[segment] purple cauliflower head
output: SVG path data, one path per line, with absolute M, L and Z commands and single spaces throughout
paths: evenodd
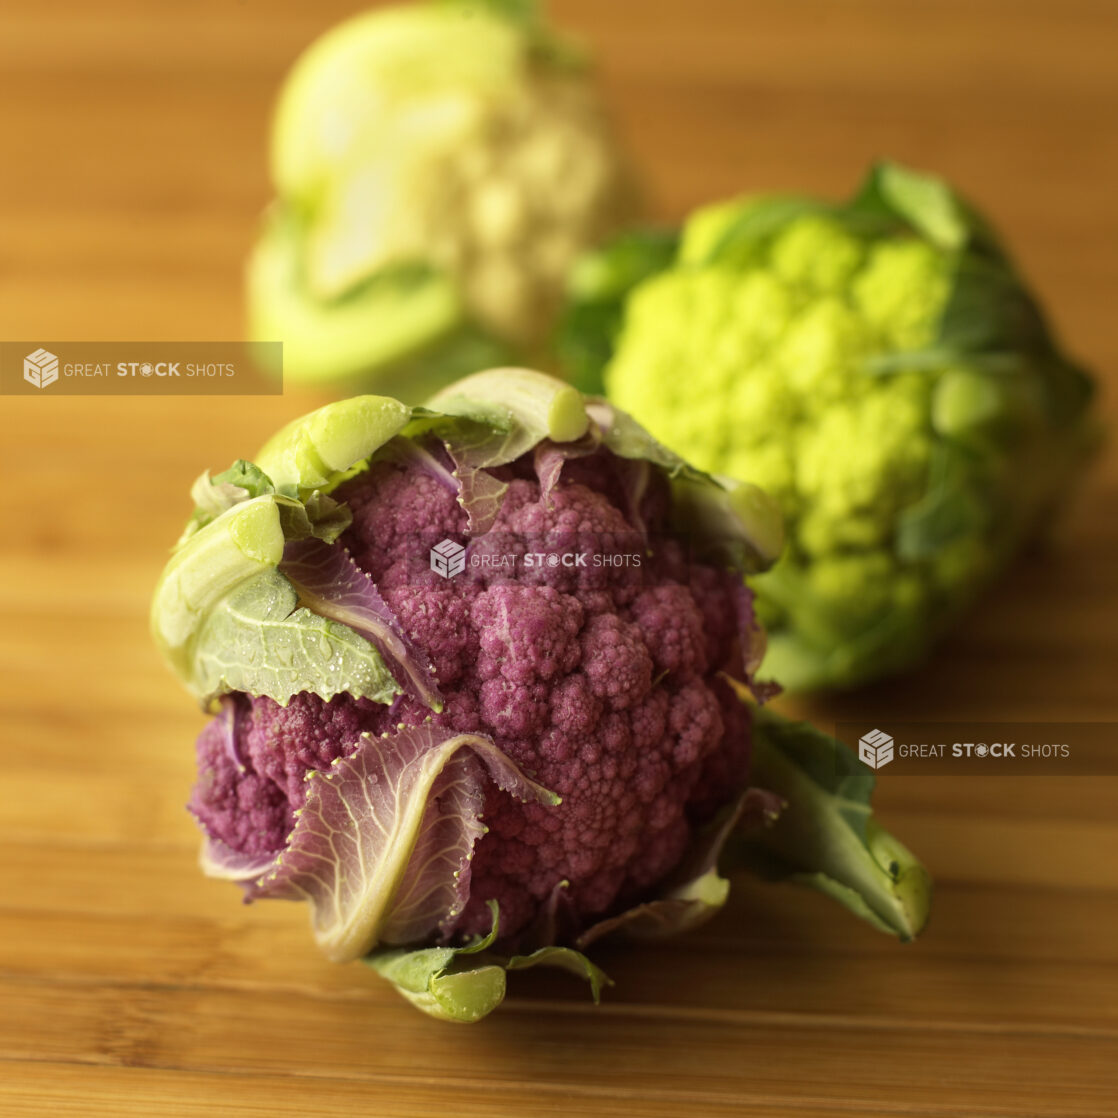
M 651 478 L 640 507 L 627 513 L 614 502 L 616 455 L 601 447 L 562 472 L 551 492 L 543 495 L 530 452 L 509 464 L 507 495 L 478 555 L 514 557 L 511 565 L 468 565 L 459 577 L 443 578 L 428 567 L 428 550 L 443 539 L 473 543 L 464 509 L 417 461 L 388 457 L 337 488 L 332 495 L 351 509 L 353 521 L 336 544 L 377 585 L 407 638 L 431 663 L 444 708 L 436 714 L 411 694 L 389 705 L 343 693 L 328 699 L 302 691 L 282 705 L 270 697 L 233 694 L 232 749 L 226 714 L 218 715 L 198 738 L 199 777 L 190 806 L 208 834 L 241 855 L 278 856 L 306 798 L 307 776 L 356 751 L 363 734 L 381 736 L 398 726 L 431 723 L 450 732 L 485 735 L 534 780 L 562 798 L 556 806 L 522 800 L 490 783 L 482 817 L 488 829 L 474 847 L 468 904 L 445 936 L 487 933 L 492 922 L 488 901 L 499 904 L 502 937 L 514 937 L 536 921 L 562 886 L 566 917 L 579 928 L 639 900 L 678 865 L 697 829 L 742 793 L 748 777 L 748 715 L 730 680 L 745 684 L 753 629 L 748 595 L 738 571 L 690 557 L 668 526 L 667 482 L 661 473 Z M 525 566 L 528 555 L 544 557 L 539 565 Z
M 334 960 L 364 957 L 424 1010 L 457 1020 L 477 1019 L 503 995 L 504 970 L 543 962 L 583 973 L 596 988 L 603 977 L 578 949 L 622 923 L 668 931 L 691 925 L 718 907 L 726 892 L 714 866 L 723 839 L 748 800 L 751 710 L 744 702 L 762 646 L 742 572 L 770 563 L 780 547 L 779 519 L 759 491 L 700 475 L 656 444 L 625 415 L 539 374 L 504 369 L 466 379 L 417 410 L 384 398 L 358 397 L 320 410 L 282 430 L 257 456 L 195 486 L 196 511 L 156 590 L 152 628 L 165 656 L 214 716 L 197 741 L 198 776 L 190 806 L 205 833 L 204 867 L 243 886 L 246 896 L 309 900 L 319 943 Z

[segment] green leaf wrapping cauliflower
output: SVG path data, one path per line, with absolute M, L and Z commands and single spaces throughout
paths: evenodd
M 751 583 L 771 636 L 765 671 L 793 690 L 854 685 L 915 661 L 1051 509 L 1091 445 L 1090 380 L 1058 347 L 1037 305 L 986 224 L 942 182 L 887 163 L 875 168 L 853 202 L 836 205 L 805 198 L 772 196 L 738 200 L 700 210 L 686 223 L 678 256 L 669 268 L 636 284 L 624 302 L 623 323 L 603 375 L 607 393 L 657 437 L 704 469 L 755 482 L 779 500 L 787 519 L 789 543 L 782 561 Z M 609 276 L 610 251 L 575 274 Z M 602 350 L 602 339 L 568 339 L 567 349 Z M 594 293 L 576 289 L 575 300 L 594 302 Z
M 416 400 L 461 373 L 535 352 L 551 329 L 572 260 L 630 215 L 633 195 L 629 176 L 580 54 L 545 30 L 531 3 L 459 1 L 383 8 L 351 19 L 325 34 L 298 59 L 281 92 L 273 126 L 271 172 L 277 195 L 248 266 L 249 329 L 256 339 L 283 340 L 285 372 L 294 380 L 323 381 L 349 378 Z

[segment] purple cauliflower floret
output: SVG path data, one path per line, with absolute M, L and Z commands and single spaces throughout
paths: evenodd
M 748 638 L 740 573 L 696 560 L 667 535 L 668 485 L 656 472 L 636 508 L 624 507 L 626 463 L 603 450 L 566 464 L 553 491 L 543 499 L 528 456 L 504 470 L 509 485 L 496 521 L 483 539 L 471 540 L 466 516 L 446 487 L 409 461 L 378 461 L 334 492 L 353 512 L 353 522 L 339 543 L 377 585 L 406 635 L 433 666 L 444 708 L 436 715 L 410 693 L 389 706 L 343 694 L 328 701 L 303 692 L 284 706 L 267 698 L 234 696 L 233 750 L 216 718 L 198 739 L 199 777 L 191 807 L 209 834 L 236 851 L 256 855 L 280 850 L 305 797 L 306 774 L 353 752 L 362 733 L 381 734 L 428 719 L 453 731 L 485 734 L 529 777 L 562 798 L 558 806 L 522 802 L 490 783 L 482 816 L 488 829 L 475 846 L 468 900 L 450 934 L 483 934 L 490 926 L 489 900 L 499 904 L 502 936 L 511 937 L 533 925 L 562 881 L 571 915 L 582 926 L 638 901 L 677 866 L 697 828 L 743 790 L 749 762 L 749 714 L 724 677 L 744 680 Z M 516 570 L 476 566 L 449 580 L 428 569 L 427 550 L 444 538 L 467 544 L 479 554 L 515 553 Z M 584 566 L 525 564 L 525 556 L 577 550 L 588 557 Z M 613 560 L 637 552 L 640 564 Z
M 203 730 L 197 741 L 198 778 L 190 806 L 211 836 L 219 839 L 233 849 L 249 855 L 264 855 L 281 847 L 293 823 L 293 809 L 284 788 L 268 777 L 253 771 L 231 754 L 222 717 L 217 717 Z M 236 721 L 241 722 L 247 711 L 243 709 L 236 712 Z

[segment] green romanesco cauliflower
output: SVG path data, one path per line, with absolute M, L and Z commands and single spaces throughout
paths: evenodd
M 603 379 L 610 398 L 677 451 L 708 471 L 748 479 L 778 498 L 787 517 L 790 541 L 781 563 L 752 583 L 771 636 L 766 670 L 794 690 L 853 685 L 913 662 L 1003 564 L 1056 499 L 1090 444 L 1090 380 L 1060 352 L 1039 310 L 986 224 L 940 181 L 887 163 L 875 169 L 854 201 L 841 206 L 786 196 L 741 200 L 702 209 L 686 223 L 675 262 L 630 290 Z M 608 249 L 599 254 L 597 270 L 608 272 Z
M 550 330 L 573 259 L 632 214 L 632 182 L 581 55 L 546 29 L 531 0 L 429 0 L 360 14 L 326 33 L 297 60 L 280 94 L 273 125 L 271 171 L 277 197 L 248 266 L 250 329 L 255 339 L 284 341 L 285 372 L 295 380 L 364 382 L 414 400 L 465 370 L 535 354 Z

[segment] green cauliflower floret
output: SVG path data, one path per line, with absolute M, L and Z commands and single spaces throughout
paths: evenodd
M 576 257 L 632 214 L 632 180 L 594 89 L 585 57 L 545 28 L 531 0 L 427 0 L 363 13 L 328 32 L 298 59 L 280 93 L 271 135 L 271 175 L 277 196 L 248 265 L 250 331 L 259 340 L 283 340 L 285 372 L 295 380 L 355 380 L 416 399 L 465 370 L 536 355 L 553 324 L 568 272 Z
M 755 198 L 708 206 L 687 220 L 675 261 L 627 292 L 613 351 L 603 373 L 606 392 L 661 439 L 706 470 L 750 480 L 777 497 L 788 520 L 789 544 L 781 563 L 753 581 L 760 611 L 771 630 L 766 669 L 794 690 L 853 685 L 916 660 L 1049 511 L 1092 443 L 1089 377 L 1061 353 L 1037 306 L 985 222 L 940 181 L 888 163 L 875 169 L 854 201 L 839 206 L 791 196 Z

